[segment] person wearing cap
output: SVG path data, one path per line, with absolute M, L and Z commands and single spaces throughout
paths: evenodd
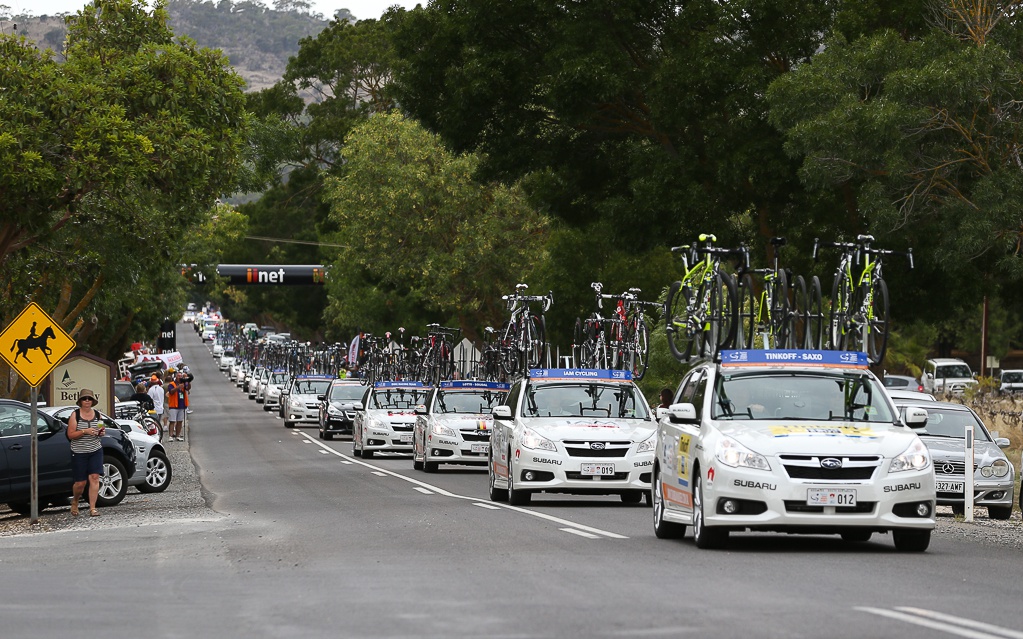
M 173 373 L 172 381 L 165 388 L 166 401 L 168 409 L 169 429 L 171 441 L 184 441 L 183 431 L 184 427 L 185 412 L 189 405 L 188 393 L 190 389 L 190 376 L 180 370 Z
M 78 504 L 88 483 L 88 499 L 91 517 L 100 515 L 96 507 L 99 485 L 99 479 L 103 472 L 103 455 L 101 439 L 105 432 L 99 415 L 94 409 L 96 402 L 95 394 L 91 390 L 82 388 L 76 403 L 80 407 L 75 410 L 69 418 L 67 435 L 71 442 L 73 491 L 71 514 L 78 517 Z
M 164 403 L 165 395 L 161 380 L 158 375 L 153 374 L 148 383 L 148 388 L 147 392 L 153 403 L 153 410 L 156 419 L 163 428 L 164 424 Z

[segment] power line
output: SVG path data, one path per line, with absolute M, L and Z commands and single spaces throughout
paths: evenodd
M 346 248 L 346 245 L 342 245 L 329 243 L 297 240 L 291 239 L 275 238 L 260 236 L 244 236 L 244 239 L 285 243 L 289 243 L 307 245 L 338 248 Z

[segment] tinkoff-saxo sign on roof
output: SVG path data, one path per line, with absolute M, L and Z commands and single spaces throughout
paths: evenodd
M 37 387 L 50 373 L 76 346 L 75 341 L 39 306 L 32 301 L 0 335 L 0 356 L 10 364 L 15 371 L 33 387 Z

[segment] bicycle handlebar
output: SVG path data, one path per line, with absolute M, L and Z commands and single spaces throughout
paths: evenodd
M 821 242 L 819 238 L 815 238 L 812 255 L 814 262 L 818 260 L 819 248 L 838 248 L 848 251 L 855 251 L 856 255 L 856 262 L 859 263 L 859 254 L 876 255 L 889 255 L 904 256 L 908 258 L 910 269 L 914 269 L 914 259 L 911 247 L 905 252 L 886 249 L 873 248 L 868 245 L 875 239 L 870 235 L 857 235 L 857 242 Z

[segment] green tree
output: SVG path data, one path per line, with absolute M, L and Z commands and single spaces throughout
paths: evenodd
M 483 324 L 496 322 L 501 295 L 528 276 L 533 266 L 546 258 L 547 219 L 528 206 L 519 187 L 477 182 L 474 178 L 480 160 L 472 154 L 454 155 L 443 146 L 439 137 L 399 114 L 380 114 L 355 127 L 346 141 L 344 176 L 328 181 L 331 215 L 339 229 L 337 243 L 343 245 L 332 268 L 329 289 L 332 310 L 327 316 L 339 325 L 357 329 L 345 310 L 361 303 L 357 292 L 335 284 L 336 273 L 366 271 L 377 281 L 394 290 L 407 291 L 408 296 L 441 315 L 455 317 L 466 336 L 474 338 Z M 360 327 L 371 330 L 393 327 Z

